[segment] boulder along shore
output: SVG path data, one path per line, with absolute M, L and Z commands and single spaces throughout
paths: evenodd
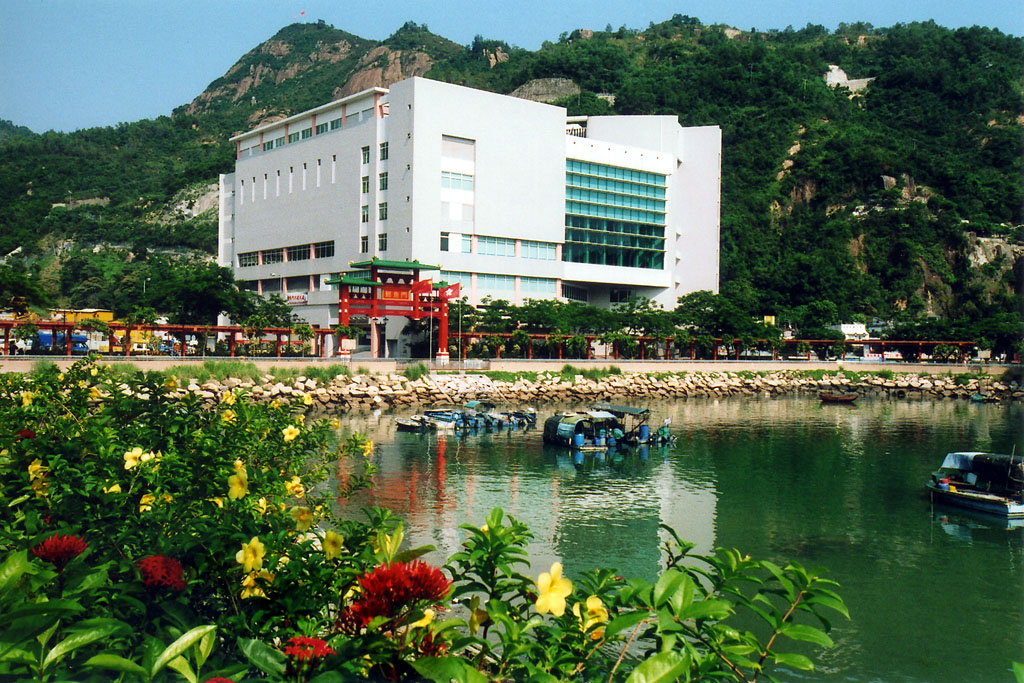
M 245 393 L 255 401 L 303 400 L 333 411 L 399 408 L 438 404 L 461 404 L 468 400 L 485 399 L 500 404 L 537 404 L 567 402 L 622 401 L 731 396 L 770 397 L 789 395 L 817 398 L 819 392 L 855 392 L 863 397 L 935 399 L 968 399 L 981 393 L 990 400 L 1024 400 L 1024 386 L 1016 380 L 1005 383 L 993 378 L 963 380 L 953 377 L 894 374 L 891 378 L 870 375 L 855 382 L 842 373 L 826 374 L 819 379 L 786 370 L 762 374 L 719 372 L 692 372 L 658 375 L 643 373 L 612 374 L 593 380 L 577 374 L 570 380 L 557 373 L 539 373 L 536 380 L 503 381 L 480 374 L 431 374 L 412 380 L 401 374 L 339 375 L 327 382 L 301 376 L 286 384 L 267 374 L 258 381 L 235 379 L 182 382 L 171 394 L 181 398 L 190 393 L 211 403 L 218 402 L 226 392 Z

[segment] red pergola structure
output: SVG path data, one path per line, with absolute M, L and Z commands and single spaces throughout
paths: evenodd
M 440 266 L 422 264 L 417 261 L 389 261 L 374 257 L 368 261 L 349 264 L 355 270 L 344 274 L 338 279 L 327 282 L 339 285 L 339 326 L 348 327 L 353 316 L 365 316 L 371 325 L 371 353 L 377 354 L 377 326 L 385 316 L 398 316 L 412 319 L 435 318 L 439 320 L 436 360 L 443 362 L 448 361 L 448 301 L 459 296 L 459 284 L 434 283 L 429 279 L 421 279 L 422 271 L 440 271 Z M 343 357 L 350 355 L 350 350 L 342 348 L 338 353 Z

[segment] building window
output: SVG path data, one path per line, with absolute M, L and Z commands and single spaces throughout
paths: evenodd
M 368 245 L 369 243 L 369 237 L 364 235 L 360 237 L 360 253 L 368 253 L 369 249 Z
M 361 223 L 369 223 L 369 205 L 361 205 Z
M 342 127 L 342 118 L 338 118 L 334 119 L 330 122 L 330 129 L 335 130 Z
M 263 251 L 263 265 L 274 264 L 283 262 L 283 250 L 280 248 Z
M 462 253 L 472 253 L 472 236 L 470 235 L 463 234 L 461 241 L 461 249 Z
M 520 291 L 524 294 L 555 294 L 555 280 L 550 278 L 543 278 L 522 276 L 520 279 Z
M 440 251 L 448 252 L 449 248 L 449 241 L 450 233 L 446 232 L 440 232 Z
M 316 131 L 317 135 L 325 133 L 328 131 L 328 123 L 323 123 L 316 126 Z
M 522 258 L 545 260 L 556 260 L 556 245 L 551 243 L 522 240 L 520 252 Z
M 481 273 L 477 275 L 477 290 L 485 294 L 490 293 L 495 294 L 506 295 L 515 291 L 515 277 L 509 275 L 489 274 Z M 499 298 L 505 298 L 503 295 Z
M 369 176 L 363 176 L 361 180 L 361 193 L 365 194 L 369 192 L 370 186 L 369 180 Z
M 388 189 L 388 172 L 384 172 L 379 174 L 379 190 L 383 191 Z
M 485 236 L 478 236 L 477 241 L 477 253 L 483 255 L 508 256 L 515 256 L 515 241 L 511 239 Z
M 278 138 L 277 138 L 272 142 L 274 142 L 274 146 L 275 148 L 284 146 L 285 142 L 285 138 L 286 137 L 282 136 Z
M 584 303 L 588 302 L 588 291 L 584 288 L 575 286 L 567 285 L 563 283 L 561 288 L 562 290 L 562 297 L 570 300 Z
M 368 146 L 361 147 L 362 161 L 363 164 L 368 164 L 370 160 L 370 147 Z
M 318 242 L 314 244 L 314 254 L 317 259 L 334 257 L 335 253 L 335 245 L 334 241 Z
M 442 171 L 441 178 L 441 187 L 445 189 L 467 190 L 472 191 L 473 189 L 474 179 L 473 175 L 446 171 Z
M 380 221 L 387 220 L 388 216 L 388 206 L 387 202 L 383 202 L 378 204 L 378 217 Z
M 611 289 L 609 296 L 610 303 L 623 303 L 629 300 L 633 295 L 633 290 L 629 289 Z
M 440 281 L 450 284 L 460 283 L 463 295 L 468 297 L 472 282 L 472 277 L 469 272 L 449 271 L 443 270 L 439 272 Z
M 389 148 L 388 150 L 389 142 L 383 142 L 379 144 L 379 157 L 381 161 L 389 159 Z
M 238 267 L 249 267 L 258 265 L 258 252 L 238 253 Z
M 308 245 L 299 245 L 295 246 L 291 246 L 287 248 L 287 258 L 289 262 L 293 261 L 308 260 L 310 257 L 310 249 Z
M 274 146 L 274 142 L 272 141 L 267 141 L 263 143 L 263 151 L 268 151 L 272 150 Z
M 299 133 L 292 133 L 288 135 L 288 143 L 294 143 L 299 141 Z
M 378 251 L 387 251 L 387 233 L 382 233 L 378 235 Z
M 301 139 L 307 139 L 313 136 L 313 131 L 312 127 L 301 130 Z

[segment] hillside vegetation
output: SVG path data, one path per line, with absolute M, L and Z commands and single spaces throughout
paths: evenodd
M 867 24 L 744 32 L 679 15 L 643 30 L 576 31 L 531 52 L 483 36 L 462 47 L 410 22 L 382 42 L 366 40 L 321 22 L 290 25 L 245 55 L 204 92 L 166 117 L 74 132 L 33 134 L 6 121 L 0 128 L 0 257 L 21 246 L 24 268 L 36 268 L 53 300 L 72 305 L 112 305 L 115 289 L 121 303 L 140 281 L 128 264 L 108 288 L 83 288 L 56 274 L 69 259 L 91 259 L 95 243 L 132 255 L 155 249 L 213 254 L 217 212 L 181 211 L 183 196 L 199 194 L 232 166 L 231 134 L 366 88 L 420 75 L 506 94 L 537 78 L 571 78 L 581 92 L 558 103 L 574 114 L 675 114 L 683 125 L 719 125 L 723 128 L 722 291 L 742 312 L 783 314 L 814 302 L 831 302 L 841 318 L 880 316 L 910 321 L 938 317 L 968 332 L 993 324 L 1019 325 L 1019 301 L 1024 272 L 1024 39 L 980 27 L 950 30 L 928 22 L 877 29 Z M 857 91 L 825 84 L 830 65 L 838 65 L 853 79 L 874 79 Z

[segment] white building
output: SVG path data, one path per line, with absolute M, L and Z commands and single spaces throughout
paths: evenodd
M 443 267 L 436 279 L 459 283 L 474 306 L 487 296 L 520 304 L 531 298 L 559 298 L 606 306 L 632 295 L 648 297 L 671 309 L 680 295 L 703 289 L 718 292 L 721 132 L 717 126 L 682 128 L 674 116 L 611 116 L 567 118 L 563 108 L 420 78 L 410 78 L 387 89 L 374 88 L 232 137 L 237 149 L 235 172 L 220 178 L 219 261 L 256 292 L 282 294 L 308 322 L 323 326 L 337 324 L 337 293 L 326 282 L 355 263 L 377 257 L 391 261 L 414 260 Z M 388 338 L 395 338 L 405 321 L 389 321 Z

